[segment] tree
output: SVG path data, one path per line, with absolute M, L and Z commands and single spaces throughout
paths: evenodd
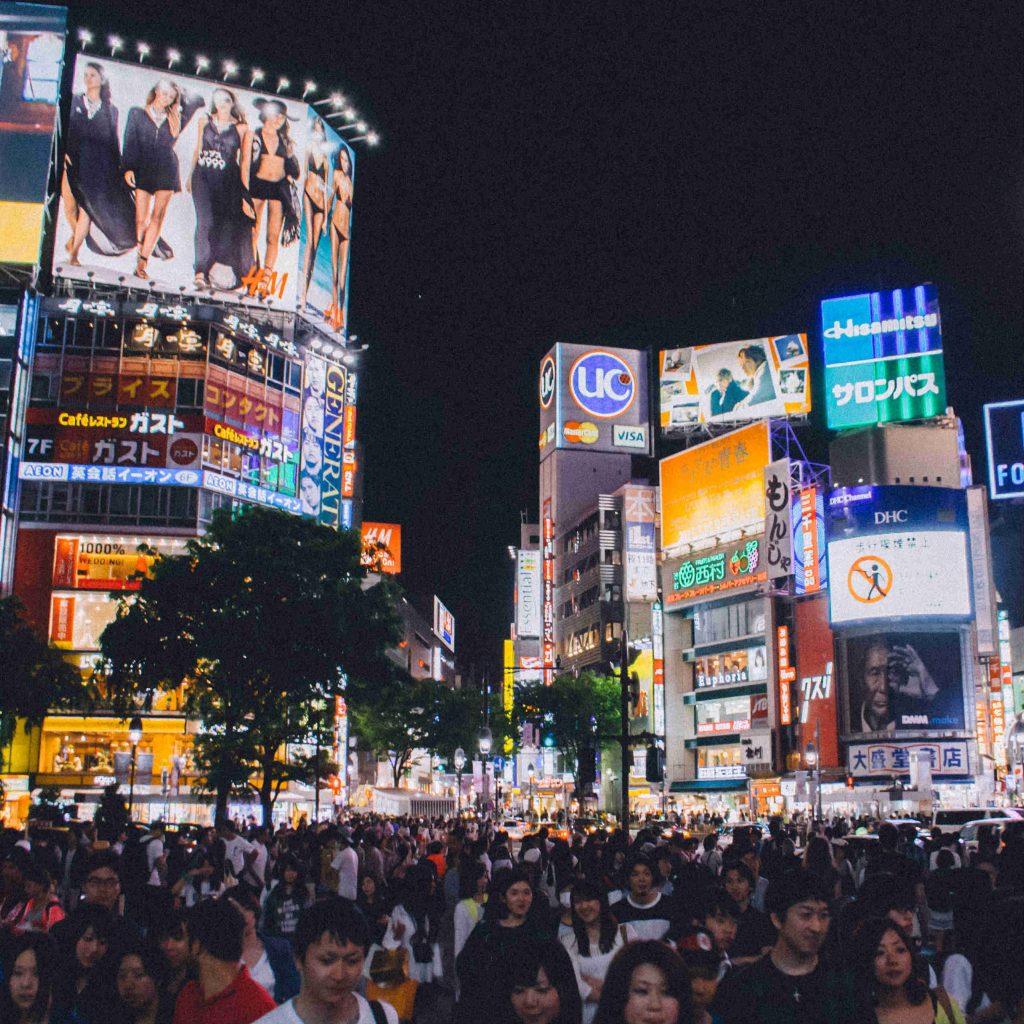
M 620 728 L 620 683 L 616 679 L 585 670 L 578 675 L 569 673 L 556 676 L 551 686 L 535 683 L 518 687 L 515 699 L 514 716 L 517 724 L 530 723 L 545 737 L 544 742 L 561 751 L 572 764 L 577 798 L 588 797 L 593 779 L 580 777 L 580 763 L 593 764 L 591 756 L 600 746 L 616 737 Z
M 0 598 L 0 741 L 5 749 L 14 733 L 17 718 L 24 719 L 26 727 L 40 724 L 50 709 L 80 705 L 87 700 L 87 691 L 79 671 L 63 659 L 59 651 L 49 647 L 37 634 L 25 619 L 23 605 L 15 596 Z
M 101 636 L 102 671 L 113 701 L 128 709 L 140 698 L 150 701 L 154 692 L 186 685 L 186 709 L 204 725 L 195 745 L 196 760 L 216 796 L 216 813 L 224 816 L 232 788 L 251 786 L 255 775 L 265 823 L 270 823 L 274 801 L 296 771 L 280 756 L 288 743 L 304 743 L 312 730 L 317 701 L 331 706 L 335 695 L 344 691 L 350 704 L 379 695 L 392 677 L 385 651 L 400 638 L 394 585 L 386 580 L 366 587 L 358 533 L 333 530 L 280 511 L 251 507 L 235 516 L 219 510 L 204 538 L 190 542 L 186 555 L 160 558 L 135 596 L 121 600 L 117 616 Z

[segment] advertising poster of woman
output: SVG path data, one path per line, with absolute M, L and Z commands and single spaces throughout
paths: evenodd
M 302 282 L 298 295 L 298 313 L 319 327 L 344 336 L 347 330 L 349 251 L 352 228 L 352 208 L 355 164 L 353 151 L 323 119 L 310 109 L 307 127 L 307 158 L 304 169 L 302 240 L 301 249 Z
M 76 61 L 54 262 L 55 276 L 118 285 L 150 283 L 155 291 L 258 303 L 293 312 L 301 288 L 300 233 L 303 211 L 302 178 L 307 159 L 307 105 L 298 102 L 152 68 L 80 55 Z

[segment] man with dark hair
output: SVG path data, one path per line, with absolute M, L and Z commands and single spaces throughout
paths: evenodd
M 125 918 L 120 875 L 121 864 L 119 856 L 112 849 L 104 849 L 90 853 L 86 860 L 82 890 L 83 898 L 82 905 L 98 906 L 112 915 L 111 948 L 116 951 L 141 940 L 142 934 L 137 925 Z M 56 924 L 53 931 L 54 938 L 60 943 L 68 925 L 66 918 Z M 69 918 L 76 908 L 72 907 L 69 912 Z
M 370 936 L 365 920 L 346 899 L 337 897 L 315 903 L 302 911 L 293 939 L 293 952 L 301 977 L 300 993 L 259 1020 L 259 1024 L 303 1024 L 314 1021 L 330 1024 L 398 1024 L 398 1014 L 390 1004 L 367 1000 L 354 991 L 362 974 Z
M 768 365 L 765 350 L 761 345 L 749 344 L 740 349 L 737 354 L 737 359 L 743 372 L 748 393 L 738 404 L 737 408 L 743 409 L 775 400 L 777 396 Z
M 245 964 L 241 964 L 245 923 L 241 911 L 228 900 L 203 900 L 191 909 L 186 920 L 189 958 L 196 972 L 196 980 L 189 981 L 180 992 L 175 1007 L 174 1024 L 251 1024 L 275 1008 L 275 1002 L 266 990 L 252 979 Z
M 743 860 L 730 864 L 723 870 L 723 884 L 726 891 L 739 908 L 736 936 L 732 951 L 734 963 L 741 965 L 759 958 L 767 948 L 774 944 L 776 936 L 775 930 L 768 915 L 760 911 L 751 904 L 756 882 L 755 876 L 747 864 Z
M 638 855 L 630 860 L 627 875 L 628 891 L 623 899 L 613 905 L 612 913 L 619 925 L 631 924 L 636 931 L 638 938 L 660 940 L 666 935 L 676 915 L 675 906 L 669 897 L 661 893 L 655 886 L 656 875 L 654 865 L 646 856 Z
M 827 884 L 801 870 L 784 875 L 772 882 L 767 897 L 767 907 L 778 933 L 775 943 L 768 954 L 748 966 L 727 975 L 716 995 L 714 1009 L 723 1024 L 850 1024 L 861 1019 L 861 1010 L 848 976 L 829 967 L 819 958 L 830 926 L 829 894 Z
M 726 368 L 722 368 L 717 372 L 716 383 L 712 387 L 710 393 L 710 411 L 713 418 L 730 412 L 742 399 L 746 397 L 747 393 L 734 379 L 731 371 Z

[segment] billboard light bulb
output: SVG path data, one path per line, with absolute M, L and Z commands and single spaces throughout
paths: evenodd
M 376 146 L 379 141 L 379 135 L 375 132 L 370 132 L 367 136 L 367 141 L 368 145 L 372 146 Z
M 168 69 L 172 68 L 177 63 L 181 61 L 181 56 L 180 52 L 174 49 L 170 49 L 167 51 Z
M 257 68 L 252 68 L 251 75 L 250 87 L 255 86 L 256 84 L 264 79 L 265 75 L 264 70 Z
M 111 54 L 114 55 L 117 51 L 123 47 L 123 41 L 118 35 L 110 35 L 107 41 L 111 49 Z
M 290 88 L 290 80 L 282 76 L 278 81 L 276 92 L 279 93 L 284 89 Z
M 195 60 L 196 64 L 196 71 L 200 72 L 207 69 L 210 63 L 209 59 L 203 56 L 196 56 Z
M 356 127 L 359 132 L 366 132 L 367 126 L 365 122 L 358 122 Z
M 224 73 L 224 80 L 238 72 L 238 66 L 236 62 L 232 60 L 225 60 L 222 66 Z
M 315 81 L 311 80 L 304 81 L 304 90 L 302 94 L 303 100 L 308 95 L 316 91 L 317 87 Z
M 344 106 L 345 98 L 341 93 L 332 93 L 329 99 L 331 105 L 335 110 L 340 109 Z
M 77 34 L 78 39 L 83 48 L 93 42 L 93 34 L 88 29 L 80 28 Z

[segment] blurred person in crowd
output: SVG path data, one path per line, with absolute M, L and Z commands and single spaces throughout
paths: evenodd
M 116 962 L 116 982 L 117 992 L 128 1020 L 135 1024 L 173 1024 L 175 997 L 166 991 L 164 984 L 168 966 L 159 950 L 146 943 L 123 950 Z
M 5 944 L 0 962 L 3 980 L 0 989 L 0 1022 L 6 1024 L 70 1024 L 69 1017 L 53 1010 L 53 991 L 55 979 L 60 968 L 57 948 L 52 938 L 41 933 L 28 932 Z
M 242 962 L 248 969 L 251 978 L 268 991 L 277 1003 L 283 1003 L 297 993 L 299 986 L 299 979 L 292 956 L 290 944 L 287 939 L 275 938 L 261 933 L 258 928 L 260 910 L 259 897 L 246 886 L 241 884 L 232 888 L 218 899 L 230 901 L 242 914 L 244 921 Z
M 505 961 L 499 976 L 496 1009 L 492 1019 L 506 1024 L 581 1024 L 581 1001 L 576 978 L 569 956 L 561 944 L 551 939 L 528 942 L 519 948 L 516 956 Z

